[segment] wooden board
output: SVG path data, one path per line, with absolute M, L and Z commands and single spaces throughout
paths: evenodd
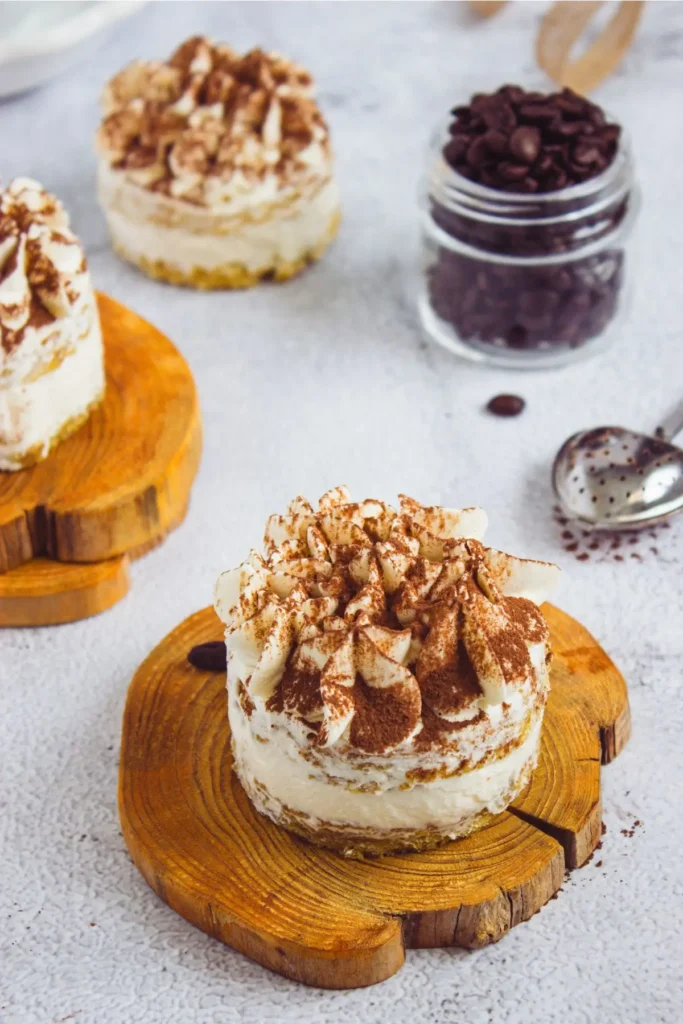
M 127 594 L 130 584 L 127 554 L 105 561 L 87 564 L 63 563 L 39 557 L 0 576 L 0 627 L 20 627 L 38 625 L 57 625 L 80 620 L 107 610 Z
M 268 968 L 307 984 L 331 988 L 353 988 L 381 982 L 402 967 L 406 948 L 460 946 L 475 948 L 500 939 L 515 925 L 533 916 L 561 886 L 565 868 L 582 865 L 594 850 L 600 835 L 600 762 L 616 756 L 629 735 L 628 697 L 623 677 L 587 631 L 567 615 L 547 604 L 544 608 L 556 649 L 540 764 L 531 783 L 512 808 L 479 833 L 430 852 L 352 862 L 288 834 L 255 812 L 232 772 L 224 676 L 191 668 L 185 657 L 192 645 L 221 638 L 221 625 L 210 608 L 187 619 L 158 645 L 139 669 L 130 685 L 124 717 L 119 782 L 119 806 L 123 833 L 135 864 L 156 893 L 188 921 Z
M 98 296 L 104 338 L 107 379 L 106 400 L 83 427 L 40 464 L 25 471 L 0 474 L 0 626 L 40 626 L 70 622 L 103 612 L 125 596 L 130 586 L 128 563 L 162 541 L 183 520 L 200 457 L 202 440 L 198 402 L 192 374 L 179 352 L 157 329 L 109 297 Z
M 141 557 L 163 542 L 164 536 L 152 540 L 133 551 L 101 562 L 87 563 L 66 563 L 39 557 L 0 575 L 0 627 L 18 627 L 60 625 L 96 615 L 108 609 L 126 596 L 130 587 L 129 563 Z M 170 529 L 176 528 L 184 518 L 185 510 L 176 523 L 171 524 Z
M 22 472 L 0 472 L 0 572 L 6 572 L 40 555 L 63 562 L 98 562 L 131 551 L 163 536 L 182 515 L 199 462 L 201 447 L 201 425 L 195 384 L 186 362 L 169 340 L 148 322 L 109 297 L 99 295 L 98 299 L 104 339 L 107 388 L 104 403 L 74 435 L 58 446 L 46 460 Z

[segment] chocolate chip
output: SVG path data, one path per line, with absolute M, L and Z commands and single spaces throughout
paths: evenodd
M 192 647 L 187 656 L 187 660 L 195 667 L 204 671 L 221 672 L 226 672 L 227 655 L 225 641 L 211 641 Z
M 492 414 L 502 417 L 513 417 L 519 415 L 525 407 L 525 400 L 518 396 L 510 394 L 500 394 L 490 399 L 487 404 L 487 408 Z

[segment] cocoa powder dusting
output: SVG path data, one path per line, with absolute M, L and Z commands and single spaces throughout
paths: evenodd
M 503 600 L 503 604 L 511 622 L 519 628 L 526 642 L 533 644 L 542 642 L 548 638 L 548 628 L 544 618 L 538 607 L 529 599 L 518 597 L 508 597 Z
M 395 745 L 397 736 L 405 735 L 416 727 L 420 718 L 421 709 L 419 696 L 413 697 L 406 687 L 398 685 L 383 688 L 369 687 L 361 675 L 357 674 L 353 690 L 355 713 L 351 724 L 350 737 L 351 744 L 366 753 L 377 754 L 385 751 Z
M 418 681 L 424 704 L 452 713 L 465 708 L 481 696 L 481 690 L 475 671 L 464 649 L 464 645 L 460 641 L 456 661 L 430 673 Z
M 280 711 L 306 719 L 321 711 L 322 707 L 322 700 L 320 690 L 320 672 L 310 669 L 294 668 L 290 659 L 285 669 L 281 682 L 267 704 L 269 710 Z

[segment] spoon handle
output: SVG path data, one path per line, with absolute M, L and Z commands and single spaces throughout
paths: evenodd
M 655 431 L 655 435 L 660 438 L 668 441 L 673 440 L 678 433 L 683 429 L 683 401 L 681 401 L 664 419 Z

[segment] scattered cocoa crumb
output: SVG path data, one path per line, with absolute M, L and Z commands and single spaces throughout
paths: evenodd
M 601 824 L 601 835 L 603 836 L 607 833 L 607 828 L 604 822 L 604 820 Z
M 598 868 L 602 867 L 603 865 L 603 860 L 600 860 L 596 862 L 595 867 Z
M 626 545 L 636 549 L 630 552 L 632 560 L 641 561 L 653 557 L 658 558 L 660 554 L 659 547 L 648 544 L 649 540 L 658 538 L 662 529 L 671 527 L 669 523 L 658 524 L 648 530 L 638 531 L 625 531 L 615 536 L 613 532 L 596 530 L 592 531 L 581 528 L 576 524 L 571 523 L 563 514 L 560 506 L 553 506 L 554 520 L 560 528 L 560 537 L 564 551 L 574 555 L 578 561 L 585 562 L 593 558 L 598 562 L 612 561 L 617 562 L 624 562 L 624 555 L 619 554 L 619 549 Z

